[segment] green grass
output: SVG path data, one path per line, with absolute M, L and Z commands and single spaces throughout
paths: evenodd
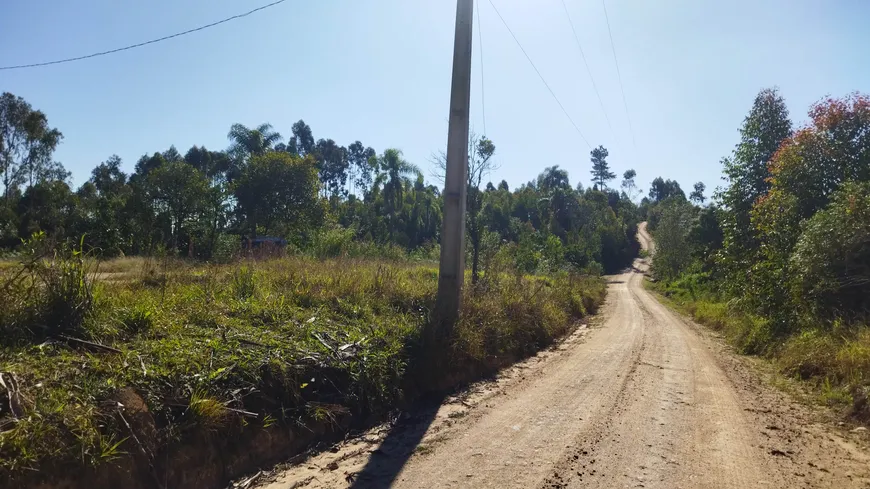
M 255 430 L 281 423 L 298 427 L 311 420 L 332 420 L 347 413 L 377 416 L 430 387 L 413 382 L 415 373 L 424 368 L 420 361 L 422 331 L 427 326 L 437 287 L 437 267 L 423 262 L 360 260 L 327 260 L 293 257 L 224 265 L 193 265 L 171 261 L 125 260 L 107 268 L 128 274 L 122 281 L 87 278 L 63 284 L 87 286 L 89 302 L 80 308 L 77 322 L 57 331 L 54 316 L 35 313 L 52 304 L 60 310 L 67 306 L 46 301 L 48 290 L 39 280 L 39 274 L 62 274 L 67 261 L 42 261 L 40 270 L 15 281 L 0 299 L 0 372 L 17 380 L 19 408 L 10 413 L 8 393 L 0 388 L 0 477 L 7 481 L 50 465 L 56 474 L 59 467 L 95 466 L 132 455 L 139 450 L 119 410 L 119 392 L 130 388 L 143 398 L 156 422 L 155 443 L 163 448 L 205 428 L 218 436 L 236 429 Z M 602 279 L 571 276 L 534 277 L 502 272 L 485 277 L 478 288 L 466 290 L 461 318 L 450 341 L 449 369 L 437 373 L 441 379 L 460 378 L 467 371 L 483 372 L 537 351 L 568 331 L 574 320 L 594 312 L 606 293 Z M 80 306 L 82 297 L 73 293 L 61 296 Z M 92 342 L 109 348 L 94 347 L 69 338 Z
M 803 381 L 815 395 L 817 401 L 835 408 L 843 413 L 865 421 L 870 421 L 870 327 L 863 325 L 847 327 L 841 324 L 825 324 L 806 319 L 789 334 L 777 336 L 773 334 L 767 321 L 720 300 L 715 294 L 689 277 L 670 283 L 648 283 L 648 287 L 663 297 L 671 306 L 702 324 L 722 333 L 724 337 L 742 353 L 760 355 L 769 359 L 782 375 Z

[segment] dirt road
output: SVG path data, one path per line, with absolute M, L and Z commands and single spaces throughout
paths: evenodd
M 513 488 L 645 487 L 649 488 L 870 487 L 870 460 L 863 448 L 862 434 L 820 423 L 823 414 L 796 403 L 777 390 L 767 386 L 757 368 L 730 352 L 719 339 L 667 309 L 643 288 L 645 262 L 638 261 L 636 269 L 610 278 L 608 302 L 597 322 L 574 333 L 557 347 L 508 370 L 495 381 L 480 384 L 436 407 L 388 425 L 272 475 L 268 489 L 339 487 L 371 488 L 472 487 Z M 639 238 L 645 247 L 652 242 L 642 226 Z

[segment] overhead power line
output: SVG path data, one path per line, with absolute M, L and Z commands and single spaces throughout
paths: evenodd
M 254 13 L 285 2 L 287 0 L 278 0 L 271 3 L 231 17 L 192 29 L 167 36 L 123 47 L 76 57 L 51 61 L 12 66 L 6 66 L 0 67 L 0 70 L 7 70 L 31 68 L 59 64 L 82 60 L 111 54 L 157 43 L 203 30 L 237 19 L 248 16 Z
M 636 142 L 634 134 L 625 94 L 617 57 L 615 50 L 615 45 L 613 41 L 613 38 L 606 7 L 606 0 L 602 0 L 602 4 L 604 9 L 605 17 L 609 35 L 613 55 L 623 100 L 626 115 L 629 125 L 630 133 L 632 137 L 632 142 L 636 147 Z
M 482 39 L 481 16 L 480 10 L 478 7 L 477 12 L 478 27 L 477 32 L 479 41 L 481 74 L 481 93 L 482 115 L 484 134 L 485 137 L 487 135 L 486 124 L 485 95 L 484 68 L 483 43 Z
M 565 0 L 561 0 L 562 5 L 567 19 L 571 27 L 576 43 L 590 80 L 599 102 L 602 111 L 611 132 L 615 135 L 611 122 L 608 116 L 601 96 L 596 84 L 581 44 L 574 24 L 569 13 Z
M 590 144 L 558 98 L 538 69 L 516 36 L 510 28 L 496 7 L 492 0 L 488 0 L 490 4 L 527 59 L 547 89 L 580 136 L 590 149 L 591 148 Z

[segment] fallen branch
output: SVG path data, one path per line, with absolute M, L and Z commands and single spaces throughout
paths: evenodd
M 76 338 L 64 335 L 59 335 L 59 337 L 67 341 L 76 343 L 111 352 L 120 354 L 122 351 L 118 349 L 105 345 Z
M 17 380 L 13 374 L 9 373 L 0 373 L 0 386 L 6 389 L 9 408 L 11 413 L 16 420 L 23 415 L 23 411 L 21 407 L 20 395 Z
M 324 346 L 330 351 L 335 354 L 335 349 L 321 337 L 321 336 L 314 332 L 311 332 L 312 336 L 316 339 Z
M 256 413 L 228 407 L 224 406 L 225 409 L 231 412 L 232 412 L 255 418 L 260 416 Z

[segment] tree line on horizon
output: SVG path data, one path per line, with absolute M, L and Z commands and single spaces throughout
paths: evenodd
M 400 150 L 388 148 L 379 153 L 358 140 L 345 147 L 330 139 L 315 139 L 311 128 L 302 119 L 291 126 L 291 137 L 285 139 L 267 123 L 253 128 L 234 123 L 228 133 L 229 147 L 218 151 L 195 145 L 183 153 L 174 147 L 140 157 L 130 174 L 123 170 L 123 160 L 115 154 L 94 167 L 88 180 L 75 190 L 69 183 L 69 173 L 52 156 L 63 137 L 59 129 L 51 128 L 45 115 L 21 98 L 5 92 L 0 99 L 0 183 L 3 191 L 0 206 L 0 249 L 13 250 L 34 233 L 42 232 L 57 243 L 82 243 L 89 252 L 104 257 L 165 253 L 205 260 L 223 259 L 238 250 L 244 238 L 270 236 L 285 238 L 296 251 L 318 250 L 322 256 L 347 254 L 362 243 L 372 244 L 371 249 L 418 252 L 437 257 L 443 205 L 440 188 L 426 181 L 419 167 L 405 160 Z M 495 169 L 496 144 L 484 136 L 470 135 L 467 214 L 469 262 L 476 280 L 481 261 L 491 262 L 496 252 L 507 245 L 512 263 L 525 272 L 567 269 L 611 272 L 629 264 L 638 250 L 634 233 L 641 212 L 634 200 L 639 196 L 634 170 L 625 171 L 621 191 L 607 187 L 617 176 L 610 170 L 605 147 L 594 148 L 590 156 L 594 187 L 572 186 L 567 171 L 557 165 L 545 168 L 537 178 L 512 190 L 504 180 L 497 184 L 487 180 Z M 681 190 L 676 182 L 655 179 L 650 196 Z M 445 163 L 443 153 L 435 157 L 436 168 Z

